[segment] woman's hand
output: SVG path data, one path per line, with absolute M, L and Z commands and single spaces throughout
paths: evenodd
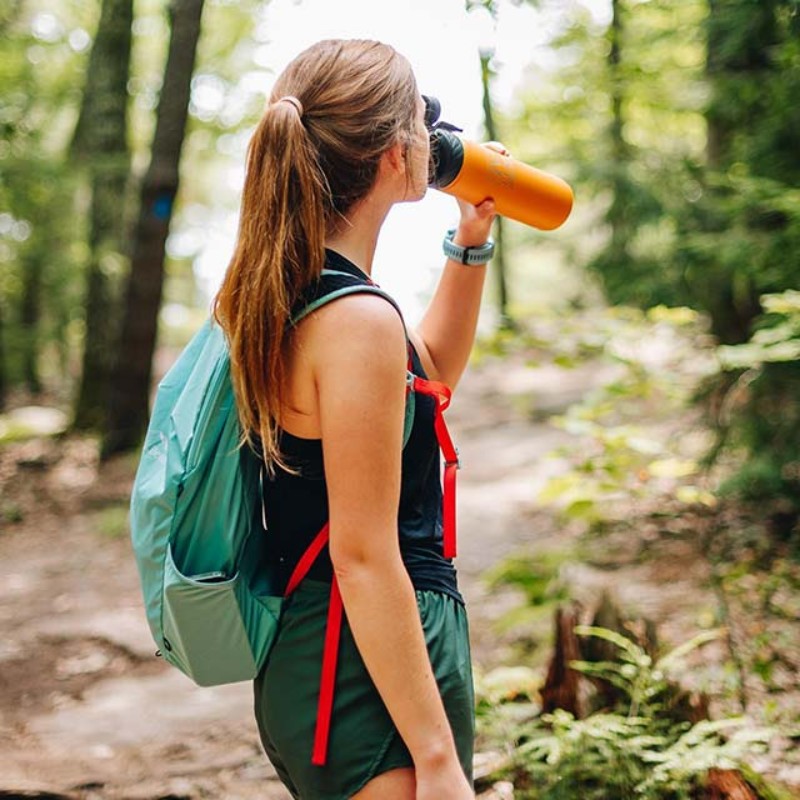
M 459 762 L 454 758 L 450 763 L 442 767 L 428 771 L 416 765 L 416 785 L 415 800 L 474 800 L 475 793 L 466 778 Z
M 491 227 L 496 215 L 495 205 L 492 198 L 488 198 L 477 204 L 472 204 L 457 198 L 460 214 L 460 221 L 454 239 L 455 243 L 465 247 L 480 246 L 488 240 Z M 492 141 L 482 145 L 504 156 L 509 156 L 510 154 L 506 147 L 500 143 Z

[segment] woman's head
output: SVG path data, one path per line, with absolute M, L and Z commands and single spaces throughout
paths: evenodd
M 347 216 L 375 185 L 382 156 L 400 142 L 404 152 L 419 142 L 420 97 L 410 63 L 389 45 L 369 40 L 324 40 L 304 50 L 287 66 L 274 85 L 268 105 L 249 143 L 237 244 L 215 303 L 215 314 L 230 342 L 232 375 L 245 437 L 251 444 L 258 433 L 267 462 L 280 460 L 276 439 L 281 386 L 283 382 L 282 354 L 289 315 L 304 289 L 320 275 L 324 260 L 325 239 L 346 223 Z
M 302 123 L 311 146 L 316 155 L 328 192 L 324 198 L 326 223 L 332 233 L 356 203 L 368 193 L 375 181 L 381 156 L 399 140 L 411 142 L 420 97 L 411 67 L 407 60 L 389 45 L 369 40 L 325 40 L 310 47 L 295 58 L 282 73 L 273 88 L 271 103 L 286 95 L 297 97 L 303 106 Z

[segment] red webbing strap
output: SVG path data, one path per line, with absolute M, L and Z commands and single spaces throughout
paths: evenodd
M 290 595 L 296 588 L 306 575 L 317 557 L 327 542 L 329 537 L 329 523 L 326 523 L 313 540 L 298 562 L 287 584 L 284 596 Z
M 312 764 L 323 767 L 326 761 L 332 713 L 341 628 L 342 624 L 343 606 L 337 582 L 334 576 L 331 588 L 323 656 L 315 733 L 312 755 Z
M 456 519 L 456 472 L 459 467 L 458 453 L 446 424 L 443 413 L 449 405 L 452 393 L 449 387 L 441 382 L 427 380 L 414 376 L 414 391 L 433 397 L 436 401 L 434 425 L 438 442 L 444 458 L 443 487 L 443 541 L 445 558 L 455 558 L 457 554 Z
M 326 762 L 331 723 L 343 612 L 343 604 L 335 576 L 332 581 L 324 645 L 316 724 L 312 755 L 312 765 L 323 766 Z M 413 389 L 423 395 L 431 396 L 436 400 L 434 426 L 438 442 L 444 458 L 443 493 L 443 522 L 444 552 L 445 558 L 454 558 L 456 554 L 456 471 L 459 465 L 457 452 L 442 413 L 450 405 L 451 391 L 445 383 L 427 380 L 414 376 Z M 306 575 L 317 557 L 329 539 L 329 524 L 325 524 L 306 550 L 296 566 L 287 585 L 286 596 L 293 592 Z
M 343 607 L 335 576 L 332 582 L 324 646 L 314 743 L 312 755 L 312 764 L 320 766 L 325 765 L 331 721 L 337 663 L 343 611 Z M 290 595 L 307 574 L 315 560 L 329 539 L 329 526 L 327 522 L 315 537 L 298 562 L 287 584 L 285 596 Z

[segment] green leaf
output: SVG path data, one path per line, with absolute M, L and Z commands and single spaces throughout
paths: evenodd
M 623 635 L 611 630 L 604 628 L 595 626 L 577 625 L 574 629 L 575 633 L 580 636 L 593 636 L 607 641 L 614 644 L 623 651 L 624 655 L 629 656 L 634 663 L 642 663 L 642 659 L 646 655 L 640 647 Z
M 691 460 L 683 460 L 676 458 L 666 458 L 651 462 L 648 466 L 648 470 L 650 474 L 656 477 L 667 478 L 680 478 L 689 476 L 697 472 L 698 466 L 696 462 Z
M 715 495 L 708 491 L 692 485 L 685 485 L 677 488 L 675 492 L 675 497 L 681 502 L 690 505 L 701 504 L 711 508 L 717 506 L 717 499 Z
M 723 638 L 726 634 L 725 628 L 718 628 L 708 631 L 702 632 L 686 642 L 678 646 L 659 659 L 656 666 L 665 672 L 678 666 L 687 654 L 707 643 L 713 641 Z

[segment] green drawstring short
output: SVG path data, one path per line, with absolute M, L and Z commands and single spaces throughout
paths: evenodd
M 391 769 L 414 766 L 410 755 L 398 733 L 362 661 L 345 618 L 342 627 L 327 762 L 323 767 L 311 764 L 330 584 L 306 579 L 285 602 L 280 633 L 267 662 L 255 683 L 255 710 L 261 741 L 282 782 L 294 797 L 304 800 L 345 800 L 363 788 L 374 777 Z M 471 782 L 474 735 L 474 700 L 467 616 L 464 607 L 450 596 L 434 591 L 417 591 L 416 596 L 431 662 L 453 733 L 462 767 Z

